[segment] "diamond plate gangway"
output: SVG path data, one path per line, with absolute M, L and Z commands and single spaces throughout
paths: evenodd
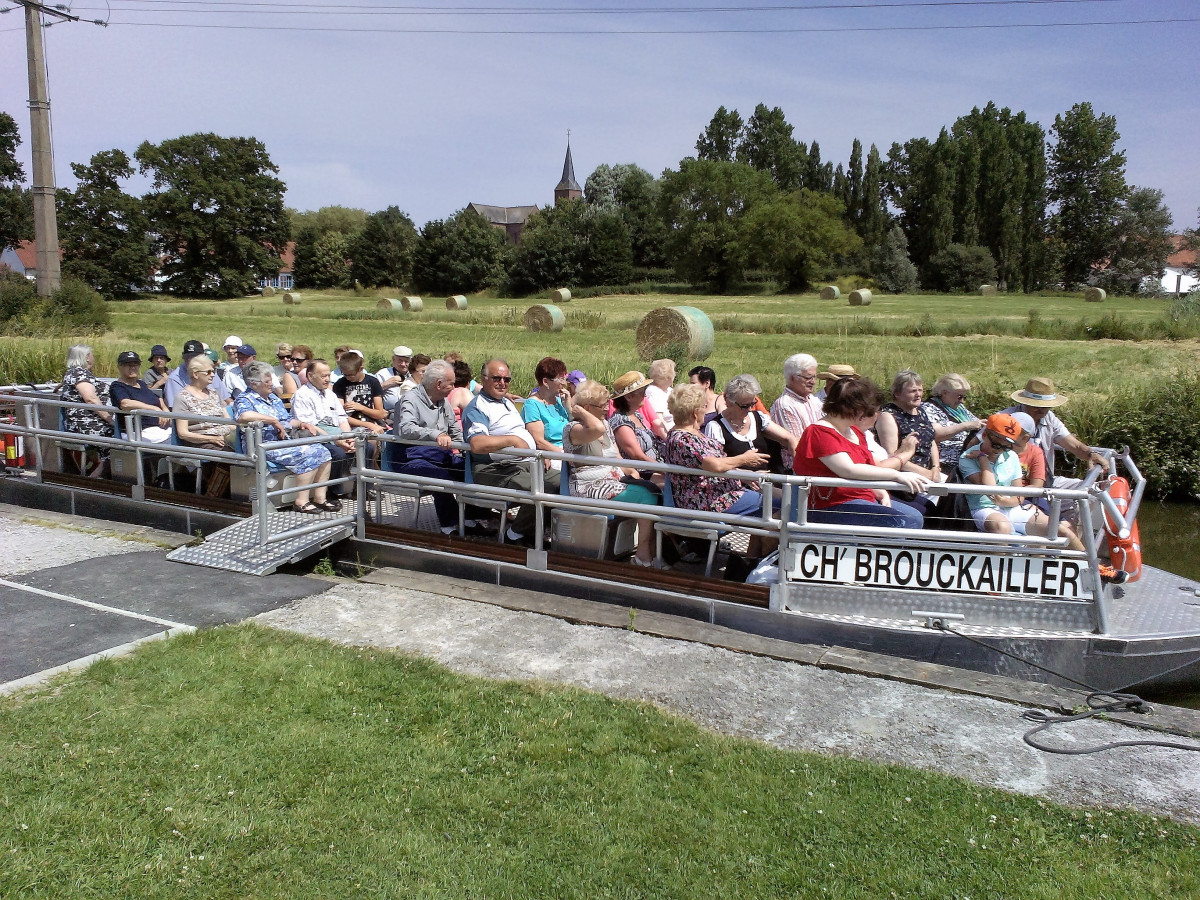
M 313 514 L 296 511 L 289 504 L 298 487 L 270 470 L 261 439 L 262 423 L 253 423 L 247 427 L 247 453 L 255 462 L 255 487 L 252 497 L 254 512 L 252 516 L 205 537 L 201 542 L 180 547 L 167 555 L 168 560 L 260 576 L 269 575 L 282 566 L 299 561 L 321 551 L 354 534 L 358 517 L 357 501 L 345 499 L 341 511 Z M 271 449 L 327 442 L 330 436 L 320 435 L 270 443 Z M 335 486 L 353 481 L 353 477 L 314 483 L 308 487 Z M 357 462 L 360 469 L 365 465 L 363 440 L 356 439 Z M 278 510 L 272 501 L 279 497 L 286 504 Z

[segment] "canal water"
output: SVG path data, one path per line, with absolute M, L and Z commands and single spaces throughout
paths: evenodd
M 1137 517 L 1144 563 L 1190 578 L 1200 581 L 1200 503 L 1158 503 L 1146 501 L 1142 505 Z M 1200 709 L 1200 690 L 1196 692 L 1153 695 L 1148 692 L 1145 698 Z

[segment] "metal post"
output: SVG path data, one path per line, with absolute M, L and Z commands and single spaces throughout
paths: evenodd
M 356 514 L 356 537 L 361 540 L 366 539 L 366 511 L 368 502 L 369 488 L 363 480 L 363 472 L 366 467 L 366 438 L 360 434 L 355 437 L 355 494 L 358 499 L 358 508 Z M 382 491 L 376 490 L 377 505 L 376 514 L 376 522 L 382 521 Z
M 1098 634 L 1108 634 L 1106 599 L 1104 592 L 1104 584 L 1100 576 L 1099 563 L 1095 539 L 1092 535 L 1092 518 L 1090 504 L 1086 501 L 1078 501 L 1077 506 L 1079 513 L 1081 529 L 1084 533 L 1083 539 L 1089 566 L 1089 576 L 1092 582 L 1093 598 L 1092 606 L 1094 628 Z
M 267 463 L 262 438 L 263 424 L 256 421 L 248 435 L 251 442 L 253 456 L 255 464 L 255 478 L 256 486 L 254 511 L 258 518 L 260 544 L 264 546 L 268 543 L 269 533 L 269 523 L 267 510 L 271 503 L 267 495 Z

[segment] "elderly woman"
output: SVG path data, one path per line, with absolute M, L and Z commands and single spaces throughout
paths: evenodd
M 614 465 L 576 464 L 571 466 L 570 487 L 573 496 L 650 505 L 659 503 L 658 489 L 652 482 L 642 480 L 635 470 L 619 467 L 620 456 L 611 427 L 605 418 L 610 398 L 608 390 L 600 383 L 587 378 L 576 389 L 572 406 L 573 421 L 564 431 L 563 451 L 574 455 L 611 458 Z M 638 546 L 632 562 L 643 567 L 656 566 L 653 546 L 654 529 L 648 521 L 638 528 Z
M 141 362 L 139 354 L 134 351 L 124 351 L 117 356 L 119 378 L 109 385 L 110 403 L 124 414 L 137 409 L 152 411 L 168 411 L 165 402 L 148 387 L 140 377 Z M 166 418 L 143 416 L 140 421 L 141 441 L 147 443 L 166 443 L 171 439 L 170 420 Z M 134 429 L 132 416 L 118 415 L 125 438 L 131 438 Z
M 922 409 L 929 421 L 933 424 L 941 470 L 948 475 L 954 473 L 966 439 L 972 433 L 983 427 L 983 423 L 964 405 L 965 398 L 972 388 L 964 377 L 955 373 L 949 373 L 940 377 L 931 389 L 930 398 L 923 404 Z
M 879 442 L 888 454 L 896 454 L 902 440 L 912 434 L 917 436 L 917 447 L 910 460 L 901 467 L 900 471 L 913 472 L 931 480 L 941 480 L 939 450 L 935 437 L 935 428 L 923 406 L 924 393 L 921 376 L 913 370 L 901 370 L 893 381 L 891 392 L 892 398 L 880 411 L 875 429 Z M 928 496 L 914 496 L 906 493 L 898 495 L 898 499 L 913 505 L 924 515 L 928 515 L 934 503 Z
M 880 391 L 869 379 L 844 379 L 831 383 L 824 405 L 825 417 L 803 432 L 795 450 L 794 473 L 803 476 L 846 479 L 858 481 L 898 482 L 915 493 L 923 492 L 929 479 L 916 472 L 898 471 L 877 465 L 871 453 L 865 432 L 874 425 L 880 412 Z M 808 517 L 810 522 L 848 525 L 923 528 L 923 515 L 915 509 L 891 497 L 886 491 L 864 488 L 835 486 L 811 488 Z
M 570 395 L 567 382 L 567 367 L 561 360 L 551 357 L 545 357 L 538 362 L 535 369 L 535 379 L 537 386 L 534 392 L 524 403 L 521 410 L 524 422 L 538 449 L 561 453 L 564 429 L 571 420 L 571 413 L 568 407 Z
M 292 428 L 317 436 L 323 433 L 317 426 L 292 419 L 277 395 L 272 392 L 273 372 L 266 362 L 255 361 L 244 367 L 247 390 L 240 394 L 234 404 L 234 415 L 239 424 L 264 423 L 263 443 L 286 440 Z M 326 499 L 326 486 L 313 488 L 311 502 L 307 485 L 328 480 L 331 467 L 331 454 L 319 443 L 276 450 L 264 448 L 269 461 L 294 473 L 297 477 L 298 490 L 292 507 L 294 511 L 305 513 L 335 512 L 341 509 L 340 501 Z
M 212 386 L 216 373 L 216 364 L 203 354 L 189 360 L 187 368 L 189 383 L 178 393 L 172 412 L 208 417 L 230 419 L 229 413 L 218 393 Z M 196 422 L 181 418 L 176 420 L 176 430 L 179 440 L 185 444 L 210 449 L 223 450 L 229 447 L 236 427 L 231 421 L 227 424 Z
M 737 455 L 727 455 L 720 444 L 702 432 L 703 423 L 707 413 L 707 396 L 703 385 L 690 384 L 676 388 L 668 402 L 676 424 L 666 443 L 664 461 L 673 465 L 702 470 L 702 475 L 669 474 L 674 505 L 681 508 L 751 516 L 759 514 L 762 508 L 762 495 L 757 491 L 746 487 L 742 482 L 720 476 L 733 469 L 751 470 L 765 468 L 768 456 L 753 447 Z
M 752 375 L 742 373 L 728 382 L 723 393 L 726 402 L 723 412 L 704 425 L 704 434 L 719 444 L 727 455 L 734 456 L 753 448 L 766 455 L 769 461 L 765 468 L 776 474 L 784 474 L 789 471 L 782 466 L 781 448 L 787 447 L 791 456 L 797 443 L 797 437 L 774 423 L 769 416 L 754 409 L 762 387 Z
M 74 345 L 68 349 L 65 373 L 61 383 L 59 399 L 67 402 L 91 404 L 97 406 L 108 406 L 110 402 L 108 385 L 93 374 L 95 360 L 91 347 L 86 345 Z M 63 408 L 62 413 L 64 431 L 85 435 L 112 437 L 114 433 L 111 413 L 92 409 L 74 408 Z M 88 476 L 102 476 L 108 455 L 108 448 L 88 448 L 80 462 L 80 470 Z
M 662 443 L 654 435 L 650 424 L 641 410 L 647 388 L 652 382 L 639 371 L 630 371 L 616 379 L 613 385 L 612 405 L 613 413 L 609 421 L 621 456 L 627 459 L 639 461 L 660 461 Z

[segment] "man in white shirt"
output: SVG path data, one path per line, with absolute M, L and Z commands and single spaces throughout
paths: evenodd
M 412 349 L 403 345 L 393 348 L 392 365 L 381 369 L 373 376 L 379 381 L 384 393 L 383 400 L 384 408 L 391 417 L 403 394 L 416 387 L 417 383 L 410 374 L 411 359 L 413 355 Z
M 506 397 L 512 376 L 507 362 L 501 359 L 492 359 L 485 363 L 481 371 L 481 392 L 463 409 L 462 422 L 465 438 L 471 449 L 474 479 L 477 483 L 526 491 L 531 489 L 530 461 L 513 456 L 497 455 L 500 451 L 510 448 L 534 450 L 536 445 L 515 405 Z M 536 516 L 534 506 L 522 505 L 505 537 L 511 541 L 523 541 L 534 529 Z M 546 465 L 544 473 L 545 492 L 556 493 L 559 489 L 559 471 Z
M 347 434 L 347 439 L 323 445 L 329 450 L 332 459 L 331 478 L 343 478 L 349 473 L 350 456 L 354 449 L 353 441 L 349 439 L 350 427 L 346 413 L 341 401 L 333 392 L 330 386 L 331 368 L 324 359 L 313 359 L 308 370 L 308 382 L 300 387 L 293 396 L 291 411 L 293 416 L 301 422 L 313 425 L 330 434 Z M 349 489 L 343 485 L 340 494 L 350 494 Z
M 1066 489 L 1080 487 L 1082 480 L 1054 475 L 1056 447 L 1091 465 L 1104 465 L 1107 460 L 1073 435 L 1052 410 L 1067 403 L 1069 398 L 1056 392 L 1052 379 L 1033 378 L 1028 381 L 1024 390 L 1014 392 L 1011 396 L 1018 405 L 1004 409 L 1004 413 L 1024 412 L 1034 420 L 1035 426 L 1032 441 L 1040 446 L 1044 453 L 1047 475 L 1047 486 Z
M 226 340 L 223 346 L 223 350 L 226 356 L 226 361 L 219 364 L 219 370 L 223 375 L 229 370 L 239 366 L 236 356 L 237 351 L 239 347 L 243 346 L 243 340 L 238 336 L 234 335 L 230 335 Z
M 814 357 L 805 353 L 791 355 L 784 363 L 785 390 L 770 408 L 770 415 L 773 422 L 799 438 L 806 428 L 823 418 L 823 402 L 814 394 L 818 364 Z M 790 472 L 793 466 L 794 452 L 788 445 L 781 445 L 781 460 Z
M 225 372 L 224 381 L 230 395 L 234 400 L 248 388 L 244 375 L 246 367 L 252 362 L 256 361 L 256 350 L 252 345 L 243 344 L 237 348 L 236 353 L 237 365 Z M 272 390 L 279 396 L 282 392 L 282 385 L 277 376 L 272 372 Z

